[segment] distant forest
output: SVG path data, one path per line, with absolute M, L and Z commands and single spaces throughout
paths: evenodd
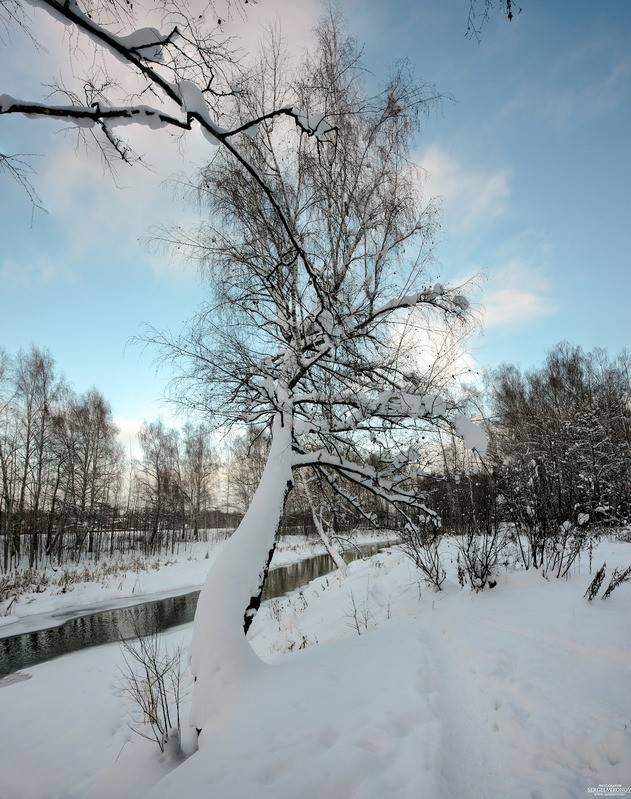
M 172 552 L 177 542 L 204 539 L 209 529 L 233 528 L 247 507 L 260 478 L 267 453 L 269 431 L 252 426 L 232 435 L 221 455 L 212 448 L 213 437 L 207 422 L 190 420 L 179 429 L 169 428 L 160 421 L 144 422 L 139 433 L 141 458 L 131 460 L 119 442 L 110 406 L 98 388 L 79 395 L 71 389 L 47 351 L 35 347 L 12 356 L 0 350 L 0 571 L 134 554 L 146 555 Z M 562 529 L 594 530 L 626 524 L 631 516 L 631 363 L 626 352 L 614 358 L 600 349 L 586 354 L 580 348 L 561 343 L 552 350 L 541 367 L 527 372 L 506 364 L 491 374 L 469 410 L 485 423 L 491 444 L 483 462 L 466 450 L 455 435 L 422 442 L 429 452 L 427 474 L 418 480 L 418 490 L 441 519 L 440 534 L 487 535 L 503 525 L 544 541 Z M 394 527 L 395 521 L 386 504 L 367 496 L 362 504 L 372 507 L 368 520 L 314 478 L 296 482 L 285 511 L 283 531 L 312 533 L 315 521 L 342 536 L 358 526 Z

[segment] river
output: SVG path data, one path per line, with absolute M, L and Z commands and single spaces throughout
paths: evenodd
M 0 678 L 17 671 L 57 657 L 90 647 L 115 642 L 127 638 L 164 631 L 179 625 L 192 622 L 194 616 L 199 590 L 190 593 L 137 604 L 133 606 L 104 611 L 87 612 L 79 616 L 74 611 L 55 614 L 56 618 L 69 617 L 58 626 L 0 639 Z M 264 600 L 284 595 L 317 578 L 334 570 L 335 566 L 329 555 L 319 555 L 270 570 L 263 595 Z M 343 553 L 347 562 L 375 553 L 380 549 L 380 545 L 365 545 Z

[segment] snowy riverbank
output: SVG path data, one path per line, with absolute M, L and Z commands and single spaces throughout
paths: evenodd
M 71 613 L 77 615 L 127 606 L 199 590 L 225 542 L 223 531 L 210 535 L 208 541 L 190 542 L 180 545 L 175 553 L 143 558 L 130 558 L 125 561 L 105 559 L 98 564 L 86 563 L 42 570 L 39 590 L 25 592 L 0 604 L 0 638 L 53 627 L 63 623 Z M 289 564 L 311 556 L 325 553 L 325 549 L 319 538 L 294 535 L 282 538 L 276 548 L 272 568 Z M 354 533 L 352 537 L 353 545 L 388 542 L 395 540 L 395 536 L 385 531 L 379 533 L 367 530 Z
M 162 799 L 166 797 L 229 799 L 259 798 L 457 799 L 567 799 L 591 795 L 607 784 L 631 790 L 631 584 L 620 585 L 608 601 L 583 599 L 591 579 L 586 566 L 566 580 L 546 580 L 534 571 L 503 574 L 495 589 L 477 595 L 460 589 L 452 574 L 439 594 L 419 585 L 418 574 L 403 555 L 395 550 L 351 565 L 346 578 L 337 573 L 314 581 L 307 589 L 263 605 L 250 634 L 255 651 L 270 664 L 255 684 L 244 686 L 239 696 L 218 697 L 216 717 L 203 733 L 200 750 L 184 761 L 160 756 L 156 746 L 132 734 L 128 727 L 130 704 L 117 687 L 122 655 L 118 645 L 100 647 L 31 668 L 26 674 L 0 681 L 0 702 L 5 722 L 0 730 L 0 796 L 4 799 Z M 606 559 L 608 570 L 631 563 L 630 543 L 602 541 L 593 557 L 595 569 Z M 170 647 L 189 645 L 190 625 L 164 636 Z M 183 748 L 191 752 L 196 734 L 186 729 Z

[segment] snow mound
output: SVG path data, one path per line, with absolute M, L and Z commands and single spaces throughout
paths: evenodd
M 358 799 L 378 799 L 393 796 L 433 799 L 440 795 L 437 762 L 442 728 L 434 707 L 435 696 L 428 683 L 427 653 L 412 625 L 404 621 L 388 623 L 371 634 L 296 653 L 268 667 L 227 702 L 200 735 L 200 750 L 148 792 L 150 799 L 193 799 L 205 795 L 200 786 L 209 786 L 208 795 L 216 799 L 238 799 L 255 796 L 259 799 L 354 797 Z

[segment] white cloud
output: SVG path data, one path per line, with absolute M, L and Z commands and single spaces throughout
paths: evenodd
M 506 212 L 511 193 L 509 184 L 511 173 L 507 167 L 492 171 L 462 164 L 438 145 L 433 145 L 420 156 L 419 161 L 428 174 L 427 192 L 434 196 L 442 196 L 445 201 L 445 212 L 449 234 L 462 236 L 470 234 L 480 227 L 488 224 L 496 218 Z
M 514 258 L 500 268 L 494 269 L 488 276 L 488 289 L 480 296 L 483 307 L 484 328 L 518 325 L 554 313 L 558 307 L 551 296 L 551 284 L 540 269 L 528 266 L 521 258 Z
M 283 39 L 289 50 L 294 52 L 311 44 L 313 40 L 312 30 L 326 6 L 322 0 L 303 0 L 288 7 L 287 0 L 265 0 L 250 8 L 245 16 L 234 10 L 225 32 L 238 37 L 239 44 L 246 52 L 257 50 L 261 38 L 270 24 L 278 24 Z
M 52 286 L 60 283 L 70 285 L 77 283 L 78 279 L 76 274 L 65 264 L 55 262 L 45 255 L 39 255 L 32 259 L 27 256 L 19 263 L 13 259 L 4 259 L 0 265 L 0 286 L 4 285 L 16 288 L 43 288 Z
M 69 263 L 81 264 L 81 271 L 88 269 L 98 253 L 108 253 L 112 258 L 129 257 L 142 262 L 161 278 L 189 280 L 195 273 L 169 256 L 151 254 L 139 240 L 148 236 L 154 226 L 174 222 L 185 224 L 195 219 L 194 210 L 172 198 L 173 191 L 162 183 L 169 176 L 166 171 L 160 175 L 139 165 L 122 167 L 117 180 L 104 173 L 97 154 L 76 152 L 71 141 L 55 141 L 44 162 L 38 181 L 38 188 L 57 227 L 64 232 L 66 258 Z M 151 140 L 151 158 L 174 169 L 178 166 L 177 152 L 172 142 L 163 137 L 157 136 Z M 182 159 L 179 163 L 183 169 L 186 163 Z

